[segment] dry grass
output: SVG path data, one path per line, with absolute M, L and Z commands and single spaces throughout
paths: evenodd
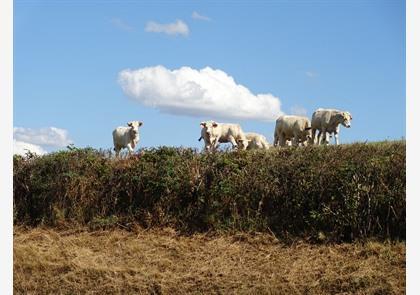
M 230 294 L 405 294 L 405 242 L 387 243 L 372 242 L 328 245 L 313 245 L 301 242 L 290 245 L 281 244 L 274 237 L 264 234 L 242 234 L 218 236 L 199 234 L 191 236 L 181 236 L 171 229 L 128 232 L 122 230 L 100 231 L 75 230 L 70 231 L 35 228 L 27 229 L 16 227 L 14 233 L 14 290 L 17 294 Z

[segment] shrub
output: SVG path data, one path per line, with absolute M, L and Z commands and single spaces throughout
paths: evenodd
M 267 151 L 218 152 L 211 154 L 200 153 L 194 149 L 161 147 L 143 150 L 131 158 L 118 160 L 108 157 L 110 152 L 76 148 L 42 156 L 14 157 L 14 213 L 15 223 L 33 225 L 41 224 L 54 225 L 61 223 L 91 224 L 95 222 L 113 219 L 106 224 L 139 224 L 145 227 L 158 226 L 171 226 L 184 232 L 215 230 L 242 231 L 271 231 L 281 237 L 315 237 L 332 240 L 349 240 L 369 237 L 405 239 L 405 141 L 366 144 L 358 143 L 348 145 L 275 149 Z

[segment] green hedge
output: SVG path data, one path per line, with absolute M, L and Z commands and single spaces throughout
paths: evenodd
M 130 158 L 119 160 L 110 158 L 108 153 L 89 148 L 81 149 L 76 148 L 43 156 L 14 156 L 14 222 L 18 224 L 39 225 L 77 224 L 95 226 L 108 226 L 119 225 L 127 227 L 135 223 L 145 227 L 158 226 L 170 226 L 187 233 L 210 230 L 237 231 L 271 231 L 280 237 L 314 237 L 331 240 L 349 240 L 368 237 L 405 239 L 405 194 L 406 170 L 405 141 L 363 144 L 359 143 L 337 146 L 287 148 L 264 151 L 219 152 L 212 154 L 204 154 L 192 149 L 163 147 L 144 150 Z

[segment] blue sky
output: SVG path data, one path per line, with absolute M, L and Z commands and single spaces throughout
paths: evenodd
M 72 141 L 78 147 L 112 148 L 112 130 L 132 120 L 142 120 L 144 124 L 140 131 L 140 146 L 188 146 L 201 148 L 199 122 L 215 118 L 220 122 L 239 122 L 244 130 L 262 133 L 272 142 L 275 121 L 269 111 L 278 111 L 270 102 L 280 101 L 280 113 L 306 113 L 309 118 L 315 109 L 330 107 L 350 111 L 353 117 L 352 129 L 341 128 L 341 142 L 399 139 L 405 135 L 405 1 L 391 1 L 250 1 L 238 2 L 160 1 L 156 2 L 134 1 L 33 1 L 15 0 L 14 5 L 14 114 L 15 138 L 21 142 L 38 146 L 45 151 L 57 150 Z M 206 86 L 208 104 L 187 95 L 183 88 L 163 80 L 160 71 L 148 75 L 148 87 L 144 92 L 130 96 L 119 81 L 120 73 L 127 69 L 144 74 L 146 68 L 157 69 L 157 65 L 170 76 L 182 80 L 194 76 Z M 206 79 L 213 79 L 217 73 L 221 85 L 209 86 Z M 260 107 L 259 113 L 252 118 L 242 114 Z M 250 93 L 242 95 L 237 85 L 245 86 Z M 269 98 L 255 98 L 262 94 L 269 94 Z M 188 106 L 196 104 L 194 110 L 187 110 Z M 223 114 L 219 119 L 214 113 Z

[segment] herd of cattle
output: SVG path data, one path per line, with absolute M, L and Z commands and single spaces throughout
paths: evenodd
M 281 116 L 276 120 L 273 147 L 291 145 L 297 146 L 311 144 L 329 144 L 330 137 L 334 134 L 335 140 L 335 144 L 339 144 L 338 136 L 340 123 L 348 129 L 351 125 L 352 116 L 349 112 L 332 109 L 317 109 L 312 116 L 312 120 L 304 116 L 288 115 Z M 218 123 L 214 121 L 200 122 L 201 128 L 201 136 L 199 140 L 203 139 L 205 144 L 205 151 L 215 151 L 220 143 L 231 143 L 234 149 L 269 149 L 271 146 L 263 135 L 256 133 L 245 133 L 239 124 L 223 123 Z M 132 121 L 127 123 L 128 127 L 117 127 L 113 132 L 113 137 L 114 149 L 118 158 L 121 149 L 127 148 L 130 155 L 139 141 L 139 127 L 144 124 L 139 121 Z

